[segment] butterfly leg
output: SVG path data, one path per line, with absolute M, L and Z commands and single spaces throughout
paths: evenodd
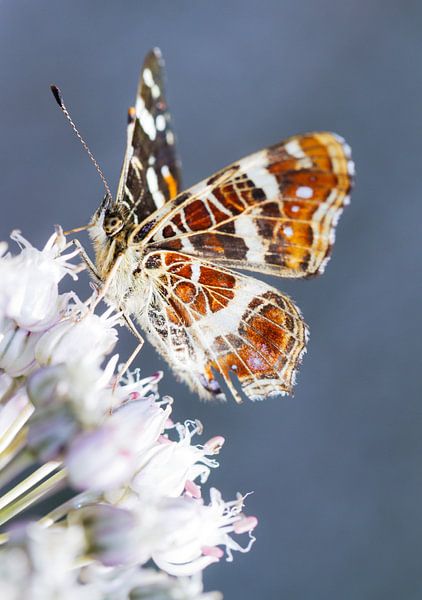
M 102 280 L 94 264 L 88 255 L 82 244 L 80 243 L 78 239 L 73 239 L 68 243 L 75 246 L 79 251 L 79 253 L 88 270 L 89 270 L 98 284 L 102 283 Z
M 115 380 L 113 384 L 113 390 L 116 388 L 123 375 L 124 375 L 131 365 L 142 348 L 144 343 L 144 340 L 141 335 L 137 330 L 135 326 L 128 315 L 123 315 L 123 318 L 129 330 L 136 336 L 139 341 L 136 347 L 127 360 L 116 376 Z
M 123 319 L 127 327 L 131 332 L 138 340 L 140 344 L 144 344 L 144 340 L 141 334 L 136 327 L 136 326 L 131 319 L 127 314 L 123 313 Z
M 90 312 L 94 312 L 99 303 L 103 300 L 106 295 L 111 284 L 117 272 L 123 257 L 122 253 L 116 259 L 114 263 L 105 280 L 100 280 L 102 285 L 98 291 L 97 295 L 90 305 Z

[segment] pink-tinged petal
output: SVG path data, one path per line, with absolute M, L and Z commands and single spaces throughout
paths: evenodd
M 133 455 L 119 445 L 119 437 L 111 426 L 105 426 L 96 430 L 79 435 L 72 443 L 65 459 L 69 480 L 73 487 L 80 490 L 90 490 L 100 492 L 113 489 L 121 485 L 130 478 L 133 468 Z
M 206 442 L 204 446 L 204 450 L 209 454 L 218 454 L 225 442 L 225 440 L 223 436 L 215 436 Z
M 188 494 L 194 498 L 201 498 L 201 488 L 193 482 L 188 480 L 185 485 L 185 490 L 187 494 Z
M 219 559 L 223 557 L 224 555 L 224 551 L 220 548 L 217 546 L 210 547 L 208 546 L 204 546 L 203 548 L 202 546 L 202 551 L 203 555 L 207 556 L 211 556 L 216 558 Z
M 249 517 L 244 517 L 240 520 L 234 523 L 233 529 L 235 533 L 240 534 L 252 531 L 258 524 L 258 519 L 253 516 L 247 516 Z

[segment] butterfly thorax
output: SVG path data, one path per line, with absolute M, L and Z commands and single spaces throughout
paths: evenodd
M 140 244 L 131 244 L 129 241 L 136 226 L 132 223 L 120 221 L 123 217 L 117 210 L 110 209 L 95 214 L 91 223 L 90 234 L 93 244 L 95 255 L 95 262 L 98 273 L 104 282 L 119 257 L 120 264 L 110 283 L 106 297 L 107 302 L 119 309 L 125 309 L 127 313 L 141 312 L 148 293 L 147 276 L 143 277 L 141 266 L 145 248 Z

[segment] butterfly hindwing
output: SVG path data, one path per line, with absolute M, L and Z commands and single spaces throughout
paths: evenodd
M 295 373 L 306 345 L 307 330 L 299 311 L 290 299 L 273 288 L 252 278 L 240 275 L 178 252 L 164 251 L 154 251 L 147 254 L 141 270 L 151 283 L 153 291 L 141 322 L 152 342 L 180 377 L 202 396 L 209 398 L 223 395 L 213 373 L 220 373 L 236 399 L 241 401 L 230 377 L 236 376 L 244 393 L 252 399 L 263 398 L 269 395 L 290 393 L 294 383 Z
M 180 190 L 180 166 L 175 147 L 175 138 L 171 126 L 164 85 L 164 63 L 159 49 L 154 49 L 146 56 L 140 76 L 135 107 L 130 108 L 128 114 L 128 124 L 127 149 L 121 174 L 117 196 L 117 205 L 124 206 L 128 212 L 128 222 L 139 223 L 177 194 Z
M 221 265 L 289 277 L 306 277 L 322 273 L 334 242 L 336 224 L 344 206 L 348 202 L 354 169 L 349 146 L 336 134 L 321 132 L 296 136 L 242 159 L 183 193 L 157 212 L 144 230 L 150 232 L 148 244 L 158 248 L 178 251 L 207 259 Z

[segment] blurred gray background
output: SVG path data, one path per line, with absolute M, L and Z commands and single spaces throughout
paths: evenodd
M 311 339 L 294 398 L 255 403 L 202 404 L 168 373 L 161 390 L 176 397 L 176 417 L 202 419 L 208 437 L 220 433 L 227 438 L 219 468 L 209 479 L 229 498 L 237 491 L 255 491 L 247 500 L 247 511 L 260 519 L 255 548 L 247 555 L 236 554 L 234 563 L 211 566 L 206 574 L 207 589 L 222 589 L 227 600 L 285 599 L 292 600 L 422 599 L 422 522 L 421 281 L 420 272 L 422 201 L 422 6 L 421 2 L 380 0 L 335 0 L 125 1 L 44 1 L 0 0 L 0 76 L 1 240 L 16 226 L 37 245 L 44 242 L 57 222 L 68 228 L 86 223 L 103 195 L 102 185 L 50 95 L 49 83 L 59 83 L 74 118 L 113 186 L 117 183 L 125 141 L 126 109 L 133 101 L 140 64 L 149 47 L 161 46 L 167 63 L 168 93 L 183 163 L 185 185 L 190 185 L 231 161 L 292 134 L 317 129 L 334 130 L 346 137 L 353 148 L 358 177 L 352 203 L 340 221 L 333 258 L 323 278 L 309 281 L 277 281 L 276 286 L 294 296 L 311 328 Z M 138 361 L 145 374 L 166 366 L 148 346 Z M 132 349 L 135 341 L 123 332 L 121 354 Z

